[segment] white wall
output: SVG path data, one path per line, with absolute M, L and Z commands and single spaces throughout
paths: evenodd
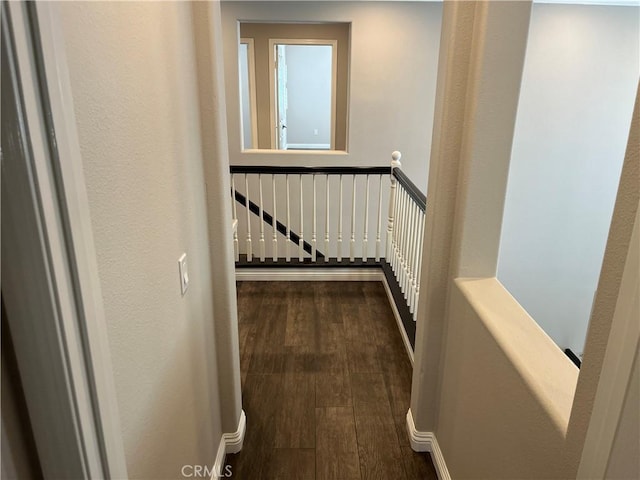
M 598 280 L 626 145 L 639 73 L 639 11 L 638 7 L 534 4 L 533 8 L 513 146 L 500 249 L 498 278 L 560 347 L 582 354 L 593 298 Z
M 421 189 L 425 192 L 431 139 L 442 5 L 438 3 L 426 2 L 253 2 L 230 1 L 222 3 L 230 160 L 231 164 L 330 165 L 389 165 L 391 152 L 399 149 L 403 154 L 403 168 Z M 238 20 L 262 21 L 351 22 L 349 111 L 348 132 L 348 153 L 323 154 L 287 152 L 241 152 L 240 113 L 237 64 Z
M 213 464 L 221 436 L 220 399 L 218 388 L 207 217 L 202 160 L 197 74 L 191 4 L 178 2 L 102 3 L 60 3 L 60 8 L 88 194 L 117 393 L 128 472 L 131 478 L 180 478 L 182 464 Z M 183 298 L 180 293 L 177 260 L 183 251 L 187 253 L 191 285 Z
M 286 53 L 287 77 L 287 143 L 292 144 L 323 144 L 330 145 L 331 141 L 332 46 L 294 45 L 287 45 L 285 49 Z

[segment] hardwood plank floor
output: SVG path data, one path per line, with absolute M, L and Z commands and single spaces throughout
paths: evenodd
M 235 479 L 285 479 L 346 480 L 357 479 L 438 480 L 429 454 L 412 452 L 405 429 L 405 416 L 410 402 L 411 368 L 383 286 L 378 282 L 239 282 L 237 286 L 243 407 L 247 416 L 247 428 L 243 450 L 226 458 Z

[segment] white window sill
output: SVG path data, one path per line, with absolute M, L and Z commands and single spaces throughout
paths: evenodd
M 456 285 L 532 392 L 561 432 L 566 435 L 579 373 L 578 369 L 495 277 L 478 279 L 468 278 L 459 278 L 454 281 Z

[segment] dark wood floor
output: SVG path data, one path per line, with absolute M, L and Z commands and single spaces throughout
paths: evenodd
M 242 453 L 228 456 L 227 461 L 236 479 L 392 479 L 438 479 L 429 455 L 415 453 L 410 448 L 405 427 L 405 417 L 410 401 L 411 367 L 382 284 L 378 282 L 239 282 L 238 298 L 243 404 L 247 417 L 247 428 Z

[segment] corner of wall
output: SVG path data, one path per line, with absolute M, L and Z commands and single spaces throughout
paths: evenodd
M 207 211 L 211 267 L 212 281 L 216 352 L 219 366 L 218 370 L 222 432 L 233 432 L 242 417 L 239 350 L 235 280 L 235 271 L 232 240 L 232 222 L 230 198 L 229 160 L 226 113 L 220 3 L 195 2 L 192 7 L 198 76 L 198 94 L 200 102 L 200 122 L 207 203 Z

